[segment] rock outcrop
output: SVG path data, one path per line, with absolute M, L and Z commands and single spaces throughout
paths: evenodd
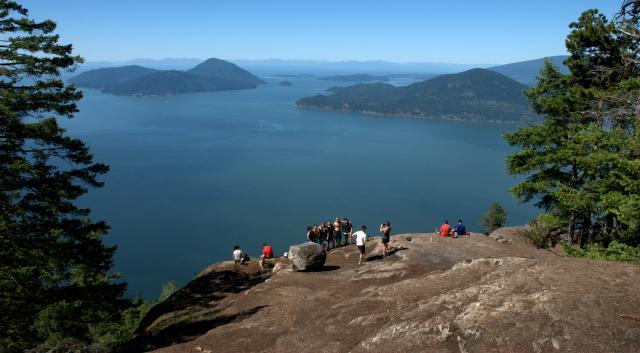
M 148 344 L 146 349 L 157 348 L 157 352 L 459 352 L 638 352 L 640 339 L 640 264 L 624 263 L 562 257 L 548 250 L 538 250 L 518 240 L 501 243 L 490 237 L 474 233 L 468 237 L 453 239 L 430 234 L 408 234 L 391 237 L 391 256 L 381 258 L 381 247 L 374 238 L 367 245 L 367 262 L 357 267 L 358 252 L 355 246 L 345 246 L 328 253 L 324 270 L 315 272 L 296 272 L 287 270 L 287 260 L 278 260 L 282 269 L 265 279 L 264 274 L 246 272 L 251 267 L 239 267 L 240 275 L 231 275 L 232 267 L 214 268 L 195 279 L 196 283 L 214 283 L 216 291 L 189 285 L 174 295 L 170 312 L 156 313 L 149 327 L 182 334 L 164 343 Z M 199 298 L 188 307 L 179 308 L 180 298 Z M 237 284 L 224 285 L 225 278 Z M 503 231 L 505 238 L 511 239 L 509 232 Z
M 310 242 L 291 246 L 288 253 L 288 257 L 292 264 L 295 271 L 310 271 L 322 269 L 326 260 L 326 254 L 322 246 L 316 243 Z

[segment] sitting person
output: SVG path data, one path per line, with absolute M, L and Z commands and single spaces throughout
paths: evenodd
M 244 263 L 246 259 L 246 256 L 242 250 L 241 250 L 239 245 L 235 245 L 234 248 L 234 250 L 232 254 L 233 260 L 236 263 Z
M 447 237 L 451 235 L 451 232 L 452 230 L 449 224 L 448 225 L 448 220 L 445 220 L 443 224 L 440 227 L 440 236 L 445 237 Z
M 467 235 L 466 228 L 461 219 L 459 219 L 454 231 L 454 238 L 460 237 L 466 235 Z
M 272 259 L 273 257 L 273 251 L 272 246 L 271 246 L 264 242 L 263 247 L 262 254 L 260 257 L 259 264 L 262 269 L 265 269 L 264 265 L 265 263 L 265 259 Z

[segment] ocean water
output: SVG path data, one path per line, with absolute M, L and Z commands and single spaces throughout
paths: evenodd
M 92 209 L 93 218 L 107 221 L 112 229 L 104 241 L 118 246 L 114 267 L 129 284 L 129 295 L 157 296 L 163 283 L 173 280 L 183 285 L 209 264 L 230 258 L 233 245 L 238 244 L 251 255 L 258 255 L 263 242 L 270 242 L 280 255 L 292 244 L 304 241 L 307 225 L 339 217 L 349 217 L 356 226 L 367 224 L 372 235 L 376 235 L 378 225 L 385 220 L 392 221 L 393 233 L 432 231 L 445 218 L 452 222 L 462 217 L 470 230 L 477 230 L 480 217 L 491 202 L 498 201 L 508 210 L 510 224 L 522 224 L 534 216 L 536 211 L 529 206 L 517 204 L 507 191 L 517 181 L 505 173 L 504 159 L 510 148 L 501 140 L 501 133 L 515 129 L 515 125 L 373 116 L 297 109 L 294 104 L 297 99 L 323 93 L 328 87 L 346 84 L 307 78 L 285 78 L 293 83 L 292 87 L 278 86 L 279 78 L 267 78 L 268 83 L 256 89 L 168 96 L 118 97 L 87 89 L 75 118 L 65 123 L 70 133 L 88 142 L 97 161 L 109 164 L 112 170 L 104 177 L 105 187 L 91 191 L 79 201 Z

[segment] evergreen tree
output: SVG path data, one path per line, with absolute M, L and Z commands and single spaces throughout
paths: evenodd
M 72 70 L 82 59 L 72 54 L 72 46 L 58 43 L 59 37 L 54 32 L 56 25 L 51 21 L 38 22 L 29 18 L 27 10 L 14 1 L 0 0 L 0 352 L 13 352 L 69 337 L 88 341 L 90 325 L 112 319 L 125 301 L 120 300 L 126 284 L 113 282 L 117 278 L 109 273 L 115 248 L 105 246 L 101 240 L 109 228 L 105 223 L 90 221 L 89 210 L 76 207 L 75 200 L 87 191 L 87 187 L 99 187 L 103 185 L 96 177 L 109 171 L 106 165 L 94 162 L 88 147 L 80 140 L 67 136 L 57 120 L 71 117 L 77 110 L 76 102 L 81 98 L 81 93 L 60 79 L 60 70 Z
M 535 200 L 538 207 L 564 220 L 571 242 L 584 246 L 587 242 L 620 240 L 629 244 L 637 244 L 640 218 L 640 186 L 638 182 L 640 176 L 638 127 L 640 80 L 640 70 L 638 58 L 638 13 L 640 1 L 625 1 L 616 21 L 611 22 L 596 10 L 585 11 L 571 26 L 572 30 L 565 42 L 570 55 L 565 62 L 570 72 L 566 76 L 547 62 L 542 70 L 536 86 L 527 92 L 533 110 L 544 118 L 540 124 L 523 128 L 505 136 L 508 143 L 520 149 L 507 157 L 507 169 L 511 175 L 525 175 L 526 179 L 511 190 L 515 196 L 525 202 Z
M 483 233 L 488 235 L 495 230 L 503 226 L 507 223 L 507 212 L 498 202 L 493 202 L 489 207 L 488 211 L 484 214 L 481 220 L 481 226 Z

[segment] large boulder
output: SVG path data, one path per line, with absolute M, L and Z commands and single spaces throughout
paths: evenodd
M 288 257 L 292 264 L 295 271 L 309 271 L 323 268 L 326 258 L 326 254 L 322 246 L 316 243 L 310 242 L 291 246 L 288 253 Z

